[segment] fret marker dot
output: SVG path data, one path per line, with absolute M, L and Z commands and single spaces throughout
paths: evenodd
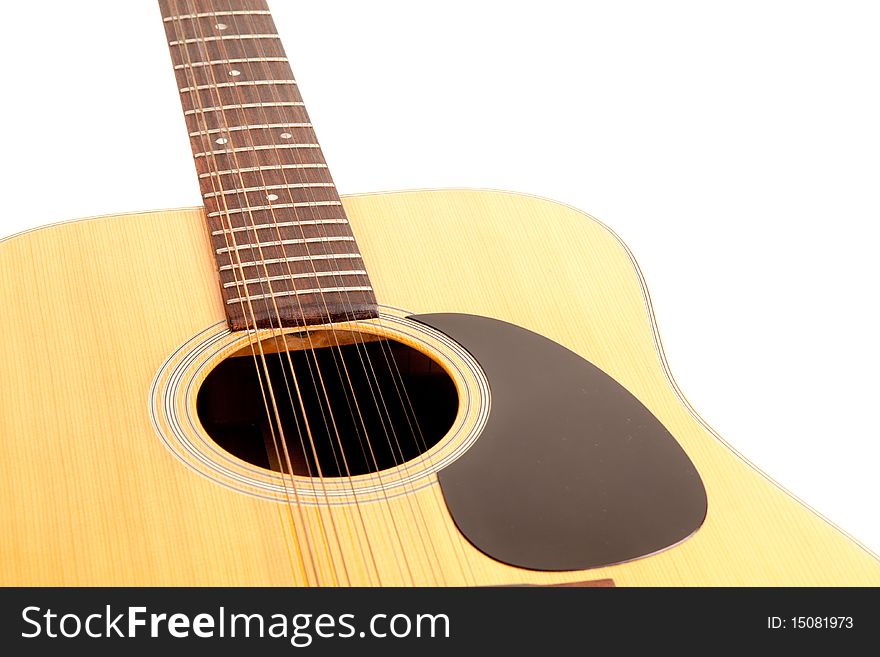
M 233 69 L 229 71 L 229 75 L 235 77 L 241 75 L 241 73 L 240 71 L 236 69 Z
M 226 24 L 222 23 L 219 23 L 215 25 L 215 28 L 219 30 L 223 30 L 227 29 L 228 26 Z
M 228 141 L 228 139 L 223 137 L 222 137 L 215 140 L 215 143 L 222 145 L 226 144 Z
M 281 133 L 280 136 L 283 139 L 290 139 L 292 138 L 292 134 L 288 132 L 283 132 L 285 133 Z
M 278 195 L 274 194 L 268 194 L 266 198 L 270 201 L 274 201 L 278 199 L 279 198 Z

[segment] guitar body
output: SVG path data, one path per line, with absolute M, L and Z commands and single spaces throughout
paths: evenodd
M 610 580 L 617 585 L 880 585 L 880 564 L 868 552 L 755 470 L 705 426 L 678 392 L 665 365 L 645 286 L 630 253 L 615 235 L 592 218 L 569 207 L 533 197 L 489 191 L 420 191 L 347 197 L 342 199 L 381 306 L 412 314 L 457 313 L 501 320 L 549 339 L 604 371 L 631 393 L 665 427 L 690 460 L 705 487 L 706 518 L 692 534 L 656 553 L 605 567 L 554 572 L 511 566 L 487 555 L 466 538 L 447 509 L 436 473 L 425 484 L 394 496 L 357 505 L 286 504 L 221 485 L 180 462 L 158 433 L 150 409 L 156 405 L 156 374 L 182 344 L 225 319 L 202 208 L 88 219 L 28 232 L 0 242 L 0 302 L 5 320 L 0 348 L 0 531 L 4 537 L 0 581 L 3 585 L 490 585 L 571 583 Z M 306 558 L 297 547 L 297 534 L 324 535 L 326 544 Z M 398 520 L 395 533 L 386 531 L 389 516 Z M 363 544 L 371 544 L 369 560 L 363 556 Z

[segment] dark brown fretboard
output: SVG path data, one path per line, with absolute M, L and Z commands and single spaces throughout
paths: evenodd
M 363 262 L 265 0 L 159 0 L 203 198 L 229 324 L 233 330 L 315 325 L 377 316 L 376 301 Z

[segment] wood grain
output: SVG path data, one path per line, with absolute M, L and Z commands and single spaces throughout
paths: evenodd
M 6 314 L 0 349 L 0 531 L 4 537 L 0 582 L 5 585 L 162 585 L 445 584 L 454 585 L 549 584 L 613 578 L 615 585 L 880 585 L 880 564 L 871 554 L 757 472 L 713 435 L 690 410 L 671 382 L 658 345 L 649 302 L 628 251 L 609 230 L 582 212 L 545 200 L 502 192 L 420 191 L 344 198 L 346 209 L 381 303 L 417 312 L 467 312 L 503 319 L 549 337 L 598 365 L 634 393 L 667 426 L 694 462 L 707 487 L 709 509 L 705 524 L 693 537 L 662 553 L 616 566 L 580 572 L 542 573 L 512 568 L 486 558 L 459 536 L 434 485 L 395 500 L 331 509 L 274 503 L 225 489 L 186 469 L 163 445 L 150 426 L 148 388 L 159 366 L 178 345 L 225 316 L 201 208 L 90 219 L 29 232 L 0 243 L 0 305 Z

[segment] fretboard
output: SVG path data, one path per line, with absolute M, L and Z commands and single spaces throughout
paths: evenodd
M 375 297 L 354 237 L 265 0 L 159 0 L 204 204 L 228 321 L 233 330 L 303 326 L 375 317 L 377 312 Z

